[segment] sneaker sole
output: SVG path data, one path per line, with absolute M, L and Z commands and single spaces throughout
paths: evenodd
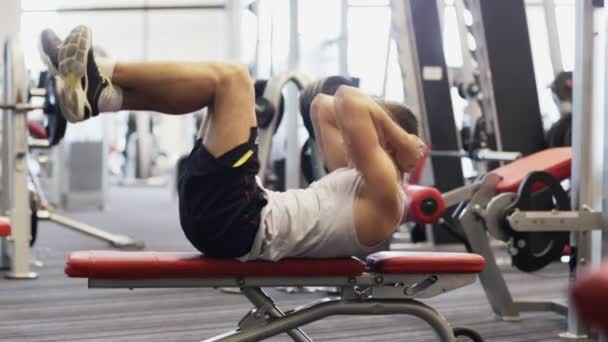
M 59 72 L 55 66 L 52 62 L 49 56 L 44 50 L 42 42 L 42 39 L 38 39 L 38 50 L 42 61 L 45 65 L 47 69 L 52 76 L 56 76 Z
M 85 120 L 85 107 L 91 113 L 91 106 L 87 99 L 88 82 L 87 71 L 87 60 L 91 46 L 92 35 L 91 30 L 83 26 L 79 26 L 72 30 L 59 50 L 59 73 L 63 79 L 64 87 L 60 97 L 60 103 L 63 114 L 68 121 L 73 122 L 77 122 Z

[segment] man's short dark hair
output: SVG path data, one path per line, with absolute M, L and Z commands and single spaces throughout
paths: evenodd
M 408 107 L 401 103 L 394 101 L 389 101 L 375 98 L 376 103 L 385 110 L 398 125 L 410 134 L 419 135 L 418 119 L 411 111 Z

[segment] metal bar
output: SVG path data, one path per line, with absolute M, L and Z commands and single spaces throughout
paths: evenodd
M 135 179 L 145 179 L 151 176 L 152 157 L 151 152 L 152 138 L 152 133 L 150 132 L 151 120 L 150 114 L 146 112 L 139 112 L 135 113 L 135 128 L 137 140 L 136 141 L 136 154 L 133 158 L 137 166 L 136 165 Z
M 603 217 L 601 212 L 579 211 L 516 211 L 507 218 L 513 230 L 523 232 L 546 232 L 569 231 L 575 231 L 577 232 L 598 229 L 604 229 Z
M 45 97 L 47 94 L 47 92 L 45 88 L 30 88 L 29 92 L 32 97 Z
M 480 149 L 469 153 L 464 150 L 431 150 L 428 154 L 432 157 L 464 158 L 469 158 L 476 161 L 504 161 L 506 162 L 513 161 L 522 157 L 522 154 L 519 152 L 515 152 L 497 151 L 486 149 Z
M 268 310 L 267 313 L 271 318 L 278 318 L 285 317 L 285 315 L 276 305 L 272 299 L 267 295 L 259 288 L 242 288 L 241 291 L 256 308 L 260 309 L 264 307 Z M 295 341 L 298 342 L 311 342 L 312 340 L 299 328 L 285 332 Z
M 2 184 L 1 199 L 2 215 L 8 215 L 12 204 L 12 180 L 11 175 L 12 164 L 11 151 L 13 130 L 12 129 L 13 111 L 8 108 L 0 108 L 2 112 Z M 7 103 L 14 101 L 12 75 L 11 50 L 10 43 L 7 39 L 4 44 L 3 53 L 3 81 L 2 102 Z
M 340 75 L 347 77 L 349 75 L 348 68 L 348 15 L 349 9 L 348 0 L 340 0 L 340 37 L 338 42 L 339 66 L 339 71 Z
M 592 0 L 575 1 L 575 60 L 573 78 L 573 86 L 572 153 L 571 191 L 571 204 L 573 210 L 578 210 L 586 207 L 593 208 L 594 194 L 594 189 L 597 185 L 592 180 L 596 179 L 594 155 L 595 151 L 593 128 L 602 113 L 594 112 L 594 96 L 599 95 L 594 93 L 594 46 L 595 24 Z M 571 244 L 577 248 L 577 255 L 576 266 L 580 265 L 584 266 L 590 262 L 592 257 L 591 245 L 592 241 L 591 232 L 572 233 Z M 568 328 L 562 337 L 577 338 L 587 336 L 589 329 L 578 319 L 572 303 L 568 315 Z M 576 278 L 572 274 L 571 279 Z
M 285 173 L 285 189 L 295 189 L 301 187 L 301 165 L 299 155 L 300 148 L 299 133 L 299 117 L 298 94 L 292 85 L 291 87 L 287 87 L 286 98 L 286 116 L 285 120 L 286 130 L 286 150 Z M 299 67 L 300 61 L 299 17 L 298 0 L 290 0 L 289 11 L 289 40 L 288 69 L 296 71 Z
M 28 156 L 27 129 L 27 117 L 25 112 L 12 107 L 12 111 L 5 111 L 10 118 L 7 125 L 3 127 L 3 133 L 12 132 L 7 144 L 2 147 L 6 150 L 5 157 L 9 157 L 8 168 L 3 169 L 3 177 L 8 177 L 11 181 L 6 188 L 1 189 L 8 193 L 10 206 L 2 209 L 8 210 L 11 225 L 12 249 L 11 268 L 5 277 L 15 279 L 32 279 L 37 278 L 37 274 L 31 271 L 30 264 L 30 242 L 31 236 L 30 203 L 28 183 L 27 154 Z M 17 41 L 12 42 L 7 39 L 5 46 L 4 92 L 5 100 L 19 102 L 25 94 L 19 94 L 19 78 L 24 76 L 19 74 L 23 65 L 23 54 Z
M 520 320 L 519 312 L 513 302 L 513 298 L 511 294 L 501 271 L 498 266 L 485 228 L 482 221 L 478 216 L 481 210 L 481 206 L 489 201 L 495 194 L 495 186 L 500 181 L 499 177 L 489 173 L 484 180 L 482 184 L 470 201 L 466 209 L 459 218 L 464 232 L 473 252 L 483 256 L 486 261 L 486 266 L 483 272 L 478 275 L 485 292 L 487 298 L 494 312 L 504 320 Z
M 495 148 L 498 150 L 503 150 L 501 135 L 498 125 L 498 117 L 491 71 L 484 28 L 483 18 L 481 13 L 480 0 L 465 0 L 468 8 L 473 18 L 473 22 L 471 28 L 471 33 L 475 39 L 476 47 L 471 53 L 474 55 L 478 66 L 480 88 L 482 96 L 480 103 L 485 121 L 485 129 L 488 134 L 494 134 L 496 144 Z
M 549 311 L 565 316 L 568 314 L 568 309 L 567 305 L 566 305 L 552 301 L 542 301 L 522 300 L 518 300 L 513 303 L 519 312 L 545 312 Z
M 113 234 L 92 226 L 66 217 L 47 210 L 41 210 L 37 212 L 39 220 L 49 220 L 70 229 L 109 243 L 114 247 L 125 249 L 137 249 L 135 250 L 143 249 L 145 245 L 143 241 L 135 241 L 130 237 L 123 235 Z
M 5 103 L 0 103 L 0 109 L 14 110 L 16 112 L 26 112 L 39 109 L 43 109 L 45 107 L 42 105 L 34 105 L 27 103 L 17 103 L 3 102 Z
M 353 277 L 319 277 L 311 278 L 277 277 L 258 277 L 236 278 L 202 278 L 170 279 L 166 278 L 156 279 L 108 279 L 90 278 L 88 282 L 90 288 L 193 288 L 216 287 L 238 287 L 242 288 L 255 287 L 299 286 L 352 286 L 351 281 Z
M 516 160 L 522 157 L 522 152 L 497 151 L 488 149 L 480 149 L 475 151 L 474 151 L 472 159 L 482 161 L 501 161 L 508 162 Z
M 52 147 L 50 144 L 49 140 L 43 139 L 28 138 L 28 144 L 30 148 L 45 149 L 51 148 Z
M 413 300 L 388 301 L 380 300 L 357 301 L 339 300 L 331 300 L 320 302 L 289 314 L 288 316 L 277 319 L 264 326 L 254 328 L 239 332 L 221 340 L 225 342 L 259 341 L 309 323 L 317 321 L 330 316 L 341 315 L 381 315 L 404 314 L 420 318 L 429 324 L 440 341 L 448 342 L 455 341 L 454 333 L 445 318 L 432 308 L 420 302 Z
M 12 183 L 10 168 L 11 170 L 11 154 L 10 150 L 13 132 L 10 124 L 13 118 L 12 111 L 0 108 L 2 112 L 2 140 L 1 151 L 2 159 L 1 163 L 2 167 L 2 177 L 1 182 L 2 184 L 0 196 L 0 206 L 2 215 L 8 215 L 10 211 L 12 199 Z M 2 101 L 6 103 L 12 101 L 13 84 L 11 79 L 10 50 L 10 46 L 8 41 L 6 41 L 3 50 L 3 63 L 2 83 L 3 87 L 2 92 Z M 2 237 L 0 242 L 1 254 L 0 265 L 2 269 L 10 269 L 10 262 L 9 243 L 7 239 Z
M 474 65 L 473 67 L 471 52 L 468 46 L 468 33 L 467 26 L 464 19 L 465 7 L 463 0 L 454 0 L 454 8 L 456 16 L 457 25 L 460 42 L 461 53 L 463 62 L 462 67 L 462 81 L 466 84 L 470 84 L 475 82 L 474 71 Z
M 228 57 L 233 61 L 240 63 L 243 61 L 241 43 L 243 41 L 242 32 L 242 26 L 244 3 L 242 0 L 226 0 L 227 8 L 226 12 L 228 23 L 228 33 L 227 37 Z
M 549 51 L 553 70 L 554 76 L 563 71 L 563 64 L 560 45 L 558 27 L 556 17 L 554 0 L 543 0 L 543 7 L 548 38 Z
M 21 12 L 27 13 L 50 12 L 97 12 L 120 11 L 152 11 L 175 10 L 222 10 L 226 9 L 226 4 L 210 4 L 208 5 L 194 5 L 172 6 L 129 6 L 87 7 L 67 7 L 52 9 L 25 9 Z
M 468 185 L 449 191 L 443 194 L 443 197 L 447 208 L 452 206 L 461 202 L 469 201 L 473 196 L 479 189 L 481 184 L 478 182 Z
M 302 90 L 311 80 L 303 74 L 294 70 L 272 77 L 268 82 L 263 96 L 270 101 L 277 109 L 281 100 L 282 89 L 290 82 L 294 83 L 298 90 Z M 257 175 L 264 181 L 268 168 L 268 164 L 270 160 L 270 156 L 272 147 L 273 133 L 277 125 L 277 115 L 275 115 L 270 124 L 266 129 L 260 129 L 259 138 L 259 149 L 260 169 Z M 299 156 L 299 152 L 295 155 Z M 289 111 L 287 115 L 289 116 Z

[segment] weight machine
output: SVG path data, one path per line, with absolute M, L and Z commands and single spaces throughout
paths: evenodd
M 7 39 L 4 44 L 4 57 L 2 99 L 0 106 L 2 113 L 2 191 L 0 201 L 4 221 L 10 224 L 9 235 L 0 238 L 0 244 L 2 256 L 0 266 L 11 269 L 7 274 L 8 278 L 27 279 L 37 278 L 37 274 L 30 269 L 31 251 L 30 242 L 32 238 L 32 216 L 34 212 L 36 220 L 48 220 L 64 227 L 107 242 L 115 247 L 127 249 L 143 249 L 143 242 L 136 241 L 127 236 L 109 233 L 100 229 L 55 213 L 46 201 L 36 177 L 30 168 L 28 157 L 30 148 L 49 148 L 58 143 L 63 136 L 67 124 L 60 111 L 54 78 L 48 78 L 44 89 L 30 89 L 23 54 L 18 40 Z M 34 110 L 43 110 L 47 116 L 46 134 L 48 139 L 30 139 L 28 135 L 29 130 L 27 113 Z M 34 105 L 29 102 L 31 96 L 44 97 L 45 101 L 40 105 Z M 32 207 L 30 189 L 39 194 L 37 198 L 41 200 Z
M 488 235 L 506 242 L 514 265 L 525 271 L 538 270 L 559 257 L 563 246 L 568 242 L 571 248 L 570 279 L 574 279 L 580 268 L 596 265 L 601 255 L 601 232 L 606 226 L 605 218 L 606 206 L 608 155 L 604 148 L 608 141 L 608 122 L 604 120 L 607 107 L 603 101 L 608 80 L 605 76 L 605 50 L 608 40 L 608 35 L 597 19 L 602 5 L 595 0 L 576 1 L 576 59 L 574 75 L 573 112 L 573 148 L 552 149 L 536 153 L 497 169 L 471 184 L 457 188 L 444 194 L 446 205 L 457 209 L 444 217 L 445 224 L 453 227 L 470 251 L 483 255 L 487 261 L 486 268 L 479 276 L 493 311 L 505 320 L 518 320 L 522 312 L 547 311 L 567 316 L 568 331 L 560 335 L 565 338 L 585 338 L 589 331 L 579 320 L 571 304 L 558 301 L 523 301 L 513 297 L 496 262 Z M 472 12 L 473 21 L 469 29 L 484 34 L 485 38 L 477 41 L 476 54 L 483 57 L 481 64 L 488 63 L 486 70 L 495 70 L 505 61 L 506 56 L 499 56 L 496 44 L 503 43 L 501 39 L 496 40 L 497 30 L 492 30 L 503 20 L 514 20 L 509 16 L 505 16 L 503 11 L 510 8 L 517 12 L 517 25 L 521 25 L 523 2 L 517 1 L 472 0 L 456 3 Z M 423 108 L 426 103 L 420 93 L 424 69 L 418 62 L 415 41 L 402 39 L 400 50 L 413 54 L 413 58 L 402 57 L 402 71 L 410 78 L 404 77 L 410 101 Z M 498 113 L 499 102 L 507 105 L 505 96 L 496 95 L 505 89 L 498 82 L 508 80 L 509 74 L 482 71 L 479 75 L 480 88 L 491 91 L 488 96 L 481 94 L 492 111 Z M 394 22 L 404 24 L 413 19 L 411 11 L 425 5 L 415 1 L 395 1 L 393 5 Z M 506 126 L 502 125 L 506 119 L 497 116 L 490 126 L 501 131 L 495 131 L 504 149 L 516 141 L 500 134 L 513 127 L 513 122 Z M 531 132 L 519 129 L 524 136 L 538 142 L 539 125 L 534 124 Z M 541 146 L 533 144 L 515 150 L 528 154 Z M 570 199 L 559 183 L 570 178 Z M 527 59 L 527 54 L 519 50 L 518 60 Z M 503 179 L 518 180 L 509 184 L 504 184 Z M 503 26 L 503 34 L 512 33 Z M 399 19 L 398 15 L 400 11 L 406 14 Z M 533 116 L 536 123 L 541 116 Z M 500 14 L 503 19 L 494 20 Z

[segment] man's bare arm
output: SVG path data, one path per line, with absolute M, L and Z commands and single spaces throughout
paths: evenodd
M 371 196 L 386 206 L 396 207 L 399 203 L 397 195 L 398 173 L 392 160 L 383 145 L 386 139 L 385 135 L 394 135 L 390 130 L 392 120 L 369 96 L 351 87 L 343 86 L 338 89 L 335 97 L 336 119 L 345 144 L 347 152 L 355 166 L 361 172 Z
M 332 171 L 339 168 L 348 166 L 348 158 L 343 139 L 337 124 L 335 110 L 334 97 L 329 95 L 319 94 L 314 99 L 311 105 L 311 115 L 317 143 L 320 147 L 323 158 L 328 169 Z

